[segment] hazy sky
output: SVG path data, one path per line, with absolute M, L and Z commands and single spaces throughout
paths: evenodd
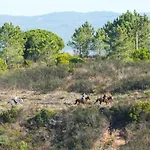
M 124 12 L 127 10 L 133 11 L 134 9 L 138 12 L 150 12 L 150 0 L 1 0 L 0 14 L 17 15 L 22 15 L 29 16 L 40 15 L 54 12 L 71 11 L 81 12 L 100 11 L 111 11 L 123 13 Z

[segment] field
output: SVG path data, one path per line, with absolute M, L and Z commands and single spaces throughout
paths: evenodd
M 134 112 L 137 104 L 143 102 L 146 104 L 146 102 L 150 102 L 149 77 L 149 70 L 147 67 L 143 68 L 143 64 L 131 64 L 118 66 L 115 62 L 111 63 L 111 68 L 110 69 L 109 61 L 104 63 L 95 62 L 89 66 L 89 64 L 75 66 L 74 72 L 61 74 L 61 77 L 59 71 L 62 71 L 62 66 L 57 71 L 57 75 L 54 71 L 56 69 L 50 68 L 51 72 L 46 68 L 41 72 L 39 68 L 33 70 L 34 74 L 33 76 L 31 70 L 15 72 L 5 78 L 0 79 L 1 86 L 0 97 L 0 111 L 1 115 L 0 136 L 0 149 L 5 150 L 10 150 L 14 149 L 23 150 L 68 150 L 72 149 L 77 150 L 105 150 L 109 149 L 114 150 L 123 150 L 136 148 L 136 150 L 147 150 L 149 142 L 149 120 L 147 120 L 147 115 L 149 115 L 149 110 L 144 114 L 139 112 L 141 108 Z M 94 104 L 95 100 L 102 95 L 105 91 L 111 91 L 114 101 L 108 105 L 104 103 L 100 104 L 98 103 Z M 86 92 L 91 98 L 88 105 L 74 105 L 75 100 L 81 97 L 81 92 Z M 12 106 L 6 102 L 15 97 L 16 95 L 24 100 L 24 104 L 18 104 L 17 107 L 12 108 Z M 138 120 L 134 120 L 130 114 L 135 112 L 134 117 L 138 117 Z M 57 85 L 54 84 L 52 76 L 55 73 L 55 80 Z M 96 64 L 99 66 L 95 72 L 93 70 Z M 46 82 L 51 83 L 52 86 L 48 86 Z M 132 70 L 132 72 L 125 72 L 125 70 Z M 45 76 L 42 81 L 39 79 L 43 76 Z M 31 82 L 26 82 L 26 78 Z M 141 141 L 136 140 L 140 137 Z

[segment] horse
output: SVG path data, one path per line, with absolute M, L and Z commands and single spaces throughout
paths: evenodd
M 81 104 L 79 103 L 84 104 L 88 104 L 88 100 L 90 100 L 90 97 L 89 96 L 85 97 L 85 98 L 84 102 L 81 97 L 81 99 L 76 99 L 74 104 Z
M 109 96 L 107 98 L 107 95 L 104 99 L 104 97 L 101 97 L 97 99 L 96 100 L 94 104 L 98 102 L 99 101 L 101 105 L 102 102 L 106 102 L 104 103 L 108 104 L 113 101 L 113 97 L 111 95 Z

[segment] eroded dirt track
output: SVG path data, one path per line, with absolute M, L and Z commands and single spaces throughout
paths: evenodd
M 119 150 L 119 148 L 121 145 L 125 145 L 126 141 L 122 133 L 122 130 L 113 130 L 111 134 L 108 128 L 103 134 L 103 136 L 98 139 L 95 143 L 92 149 L 90 150 Z

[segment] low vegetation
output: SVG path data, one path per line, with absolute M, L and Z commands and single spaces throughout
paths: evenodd
M 73 105 L 73 102 L 67 103 L 64 95 L 60 95 L 58 99 L 53 100 L 53 102 L 59 102 L 61 108 L 57 109 L 50 107 L 53 105 L 48 105 L 38 98 L 36 104 L 30 101 L 21 107 L 6 107 L 0 114 L 0 149 L 7 150 L 36 150 L 40 149 L 53 150 L 92 150 L 96 141 L 100 141 L 103 137 L 104 132 L 107 130 L 111 133 L 116 130 L 123 131 L 121 135 L 125 141 L 124 145 L 120 145 L 116 148 L 123 150 L 131 149 L 142 150 L 148 150 L 150 146 L 149 140 L 150 136 L 150 72 L 149 29 L 149 21 L 146 15 L 142 16 L 135 11 L 133 14 L 127 10 L 127 13 L 123 14 L 111 23 L 107 22 L 104 27 L 95 31 L 89 23 L 87 22 L 77 29 L 68 44 L 74 49 L 77 56 L 72 56 L 68 54 L 60 52 L 64 46 L 63 40 L 54 33 L 44 30 L 37 29 L 24 32 L 10 23 L 5 23 L 0 29 L 0 90 L 22 90 L 22 94 L 25 91 L 35 91 L 41 94 L 57 91 L 64 91 L 69 93 L 73 92 L 77 94 L 85 93 L 91 96 L 91 101 L 89 105 L 81 106 Z M 108 107 L 104 105 L 96 105 L 93 98 L 101 96 L 105 91 L 109 91 L 113 96 L 114 100 Z M 109 147 L 113 146 L 113 139 L 112 139 L 103 144 Z M 90 49 L 98 55 L 95 57 L 89 57 Z M 50 94 L 46 102 L 50 102 L 52 98 Z M 43 103 L 42 106 L 37 107 L 39 103 Z M 4 99 L 0 100 L 5 106 Z M 61 106 L 67 105 L 65 108 Z M 136 36 L 138 37 L 138 43 Z

